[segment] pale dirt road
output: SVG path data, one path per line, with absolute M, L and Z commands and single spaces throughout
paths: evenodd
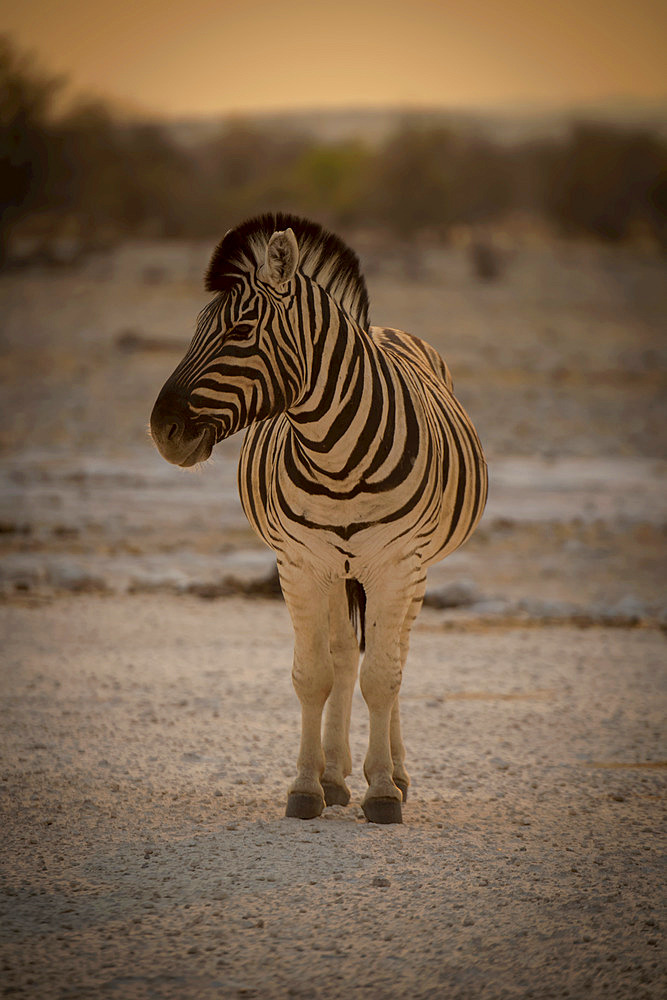
M 293 772 L 298 740 L 298 706 L 290 684 L 291 630 L 282 602 L 235 599 L 211 601 L 162 594 L 13 600 L 0 606 L 3 637 L 0 794 L 3 888 L 0 898 L 0 993 L 17 998 L 128 998 L 423 998 L 659 998 L 664 996 L 664 791 L 664 635 L 656 629 L 453 627 L 440 612 L 425 610 L 417 625 L 403 688 L 404 726 L 413 783 L 400 828 L 365 824 L 358 806 L 364 787 L 361 770 L 366 734 L 365 708 L 358 692 L 353 710 L 353 802 L 310 822 L 282 819 L 285 790 Z

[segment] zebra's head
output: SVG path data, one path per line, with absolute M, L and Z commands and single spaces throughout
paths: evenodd
M 289 409 L 303 394 L 307 384 L 308 348 L 303 330 L 310 327 L 305 283 L 316 282 L 353 317 L 367 324 L 367 294 L 356 256 L 337 238 L 317 225 L 290 215 L 263 215 L 229 231 L 214 252 L 207 273 L 207 289 L 217 294 L 199 314 L 196 330 L 186 355 L 162 388 L 151 414 L 151 434 L 163 458 L 184 468 L 207 460 L 216 443 L 257 421 Z
M 161 390 L 151 415 L 151 434 L 162 456 L 174 464 L 186 467 L 205 461 L 210 455 L 214 444 L 254 422 L 286 409 L 298 388 L 298 374 L 283 370 L 284 344 L 291 336 L 287 318 L 293 298 L 292 281 L 299 257 L 298 245 L 293 230 L 275 231 L 266 245 L 263 261 L 253 274 L 248 274 L 218 294 L 199 314 L 195 335 L 184 358 Z

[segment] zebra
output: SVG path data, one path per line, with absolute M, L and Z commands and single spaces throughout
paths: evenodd
M 286 816 L 309 819 L 319 816 L 326 805 L 347 805 L 351 794 L 345 780 L 352 770 L 349 742 L 351 702 L 363 651 L 359 684 L 369 712 L 369 742 L 363 768 L 368 787 L 361 806 L 369 823 L 400 823 L 410 780 L 405 765 L 398 696 L 412 626 L 424 599 L 427 567 L 452 552 L 470 536 L 482 514 L 487 496 L 487 469 L 478 435 L 454 394 L 449 368 L 433 347 L 409 333 L 370 325 L 368 294 L 357 256 L 341 239 L 314 222 L 283 213 L 258 216 L 228 231 L 211 256 L 205 286 L 215 297 L 201 310 L 190 347 L 159 393 L 151 415 L 151 434 L 164 459 L 185 468 L 207 461 L 215 444 L 247 427 L 238 467 L 239 498 L 251 526 L 276 554 L 279 579 L 294 630 L 293 684 L 301 706 L 301 734 L 296 777 L 288 790 Z

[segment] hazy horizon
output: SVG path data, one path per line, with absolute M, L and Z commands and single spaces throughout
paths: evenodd
M 242 109 L 180 112 L 144 112 L 158 120 L 173 121 L 211 121 L 222 118 L 262 118 L 315 115 L 319 114 L 362 115 L 439 114 L 464 117 L 506 117 L 565 115 L 589 109 L 595 112 L 608 112 L 612 117 L 615 112 L 667 114 L 667 91 L 665 95 L 643 98 L 620 93 L 607 96 L 598 100 L 542 101 L 529 99 L 483 104 L 416 103 L 389 103 L 307 104 L 296 106 L 280 105 Z

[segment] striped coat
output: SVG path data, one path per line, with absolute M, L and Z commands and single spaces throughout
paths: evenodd
M 487 488 L 486 467 L 477 434 L 454 394 L 448 368 L 434 349 L 409 333 L 369 325 L 367 293 L 355 255 L 336 237 L 297 217 L 263 216 L 229 232 L 212 257 L 207 287 L 218 294 L 202 313 L 190 349 L 159 395 L 151 419 L 152 435 L 165 458 L 182 466 L 205 460 L 217 441 L 247 426 L 239 468 L 240 497 L 249 522 L 276 553 L 281 583 L 296 633 L 293 678 L 302 709 L 302 739 L 295 781 L 288 795 L 287 815 L 305 818 L 319 814 L 325 803 L 346 803 L 350 796 L 344 778 L 350 773 L 349 712 L 360 652 L 348 616 L 349 604 L 365 618 L 366 649 L 360 683 L 370 713 L 370 742 L 364 768 L 369 787 L 362 807 L 371 822 L 400 822 L 409 781 L 400 729 L 398 694 L 412 624 L 423 599 L 427 567 L 467 540 L 483 513 Z

